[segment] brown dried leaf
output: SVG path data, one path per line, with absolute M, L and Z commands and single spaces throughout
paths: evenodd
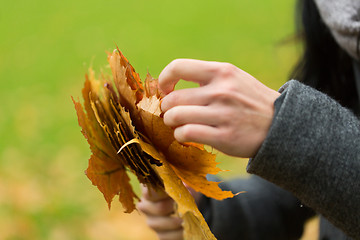
M 78 117 L 79 125 L 82 127 L 82 131 L 90 146 L 93 153 L 89 160 L 89 166 L 85 173 L 95 186 L 96 185 L 103 194 L 110 208 L 113 197 L 118 194 L 120 195 L 120 200 L 123 204 L 125 211 L 130 212 L 136 208 L 133 200 L 133 198 L 139 199 L 133 191 L 129 181 L 129 179 L 125 172 L 125 169 L 121 162 L 117 161 L 118 157 L 110 146 L 111 146 L 104 135 L 98 127 L 97 122 L 94 120 L 95 116 L 90 112 L 86 116 L 81 105 L 81 104 L 73 99 Z M 88 79 L 85 84 L 86 93 L 90 88 Z M 86 108 L 90 109 L 88 105 L 85 104 Z M 92 119 L 92 122 L 88 119 Z
M 178 207 L 177 212 L 184 221 L 184 235 L 185 239 L 206 239 L 211 240 L 216 239 L 210 230 L 202 215 L 198 209 L 193 197 L 170 165 L 167 160 L 165 160 L 163 155 L 156 150 L 153 146 L 145 142 L 140 139 L 135 139 L 127 144 L 140 144 L 144 151 L 158 160 L 161 161 L 162 165 L 156 168 L 157 171 L 164 182 L 165 190 L 170 197 L 176 202 Z
M 134 200 L 139 199 L 133 191 L 125 170 L 129 169 L 135 173 L 140 182 L 154 188 L 164 187 L 162 181 L 152 167 L 148 160 L 149 156 L 142 156 L 142 151 L 139 146 L 133 146 L 125 149 L 118 155 L 117 151 L 123 144 L 137 136 L 134 128 L 131 123 L 131 119 L 129 113 L 117 103 L 112 91 L 108 83 L 103 82 L 103 86 L 108 86 L 105 88 L 100 88 L 101 82 L 95 79 L 92 70 L 86 79 L 83 91 L 85 114 L 80 103 L 74 101 L 75 107 L 77 112 L 79 124 L 82 128 L 82 132 L 88 141 L 93 154 L 89 161 L 89 166 L 85 173 L 92 182 L 103 194 L 110 208 L 112 199 L 115 195 L 119 195 L 119 199 L 122 203 L 126 212 L 132 212 L 135 208 Z
M 216 239 L 210 230 L 202 215 L 198 209 L 196 204 L 192 196 L 183 183 L 170 166 L 165 160 L 164 164 L 157 169 L 159 174 L 164 181 L 165 186 L 165 190 L 169 195 L 177 204 L 178 208 L 177 210 L 179 214 L 182 218 L 184 222 L 184 239 L 206 239 L 211 240 Z
M 101 81 L 95 80 L 93 70 L 86 79 L 83 91 L 85 113 L 80 103 L 73 100 L 82 131 L 90 146 L 92 153 L 86 175 L 103 194 L 110 208 L 111 202 L 115 195 L 119 195 L 119 199 L 127 213 L 135 209 L 135 202 L 138 198 L 131 187 L 130 180 L 127 174 L 127 169 L 135 174 L 140 182 L 155 190 L 165 191 L 174 199 L 178 206 L 178 213 L 184 220 L 185 237 L 193 239 L 215 239 L 198 209 L 191 195 L 182 182 L 211 198 L 222 199 L 235 196 L 230 192 L 221 190 L 216 182 L 209 182 L 206 178 L 206 174 L 217 174 L 221 170 L 216 167 L 215 156 L 205 150 L 202 145 L 190 143 L 186 144 L 181 144 L 175 140 L 173 130 L 165 125 L 161 116 L 160 101 L 162 94 L 158 87 L 158 81 L 148 74 L 143 87 L 139 76 L 121 52 L 117 49 L 112 54 L 108 54 L 108 60 L 111 68 L 116 90 L 112 86 L 103 75 Z
M 161 151 L 176 173 L 183 181 L 195 190 L 200 192 L 209 197 L 220 200 L 235 196 L 229 191 L 222 191 L 218 186 L 219 183 L 211 182 L 206 179 L 206 174 L 216 174 L 222 170 L 216 167 L 217 163 L 215 161 L 216 156 L 204 150 L 204 148 L 200 145 L 183 145 L 176 141 L 174 137 L 173 129 L 165 125 L 161 116 L 160 101 L 157 97 L 153 96 L 150 98 L 144 98 L 138 103 L 139 113 L 144 129 L 144 134 L 148 137 L 155 147 Z

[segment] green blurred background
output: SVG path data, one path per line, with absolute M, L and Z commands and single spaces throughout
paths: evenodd
M 0 10 L 0 220 L 0 239 L 55 239 L 154 239 L 154 234 L 146 228 L 144 218 L 138 213 L 124 214 L 118 202 L 113 202 L 113 208 L 109 211 L 101 193 L 91 184 L 84 174 L 90 154 L 89 147 L 80 132 L 71 98 L 79 96 L 87 69 L 91 66 L 98 72 L 108 70 L 105 51 L 113 51 L 116 43 L 142 77 L 149 71 L 155 78 L 169 62 L 177 57 L 230 62 L 248 72 L 275 90 L 286 81 L 288 74 L 300 51 L 294 42 L 282 43 L 294 34 L 294 1 L 284 0 L 265 1 L 261 0 L 188 0 L 176 1 L 154 0 L 136 0 L 74 1 L 16 0 L 2 2 Z M 233 170 L 223 174 L 224 178 L 245 173 L 246 160 L 219 155 L 220 168 Z M 190 87 L 194 85 L 181 82 L 179 87 Z

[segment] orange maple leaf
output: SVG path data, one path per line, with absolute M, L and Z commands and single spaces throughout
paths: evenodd
M 207 196 L 219 200 L 235 196 L 230 192 L 221 190 L 216 182 L 211 182 L 206 179 L 206 174 L 216 174 L 221 170 L 216 167 L 215 155 L 206 151 L 202 145 L 196 144 L 181 144 L 174 139 L 174 130 L 164 124 L 160 108 L 160 102 L 162 94 L 158 87 L 158 81 L 148 74 L 143 87 L 139 76 L 129 62 L 117 48 L 112 54 L 108 53 L 108 61 L 111 68 L 116 90 L 113 88 L 113 84 L 102 75 L 102 80 L 96 80 L 92 69 L 86 79 L 82 93 L 84 100 L 85 113 L 80 102 L 73 99 L 82 131 L 90 146 L 92 153 L 86 175 L 103 194 L 110 208 L 111 202 L 115 195 L 119 195 L 119 199 L 125 209 L 125 213 L 135 210 L 135 201 L 139 199 L 133 190 L 126 172 L 128 169 L 137 176 L 139 182 L 155 190 L 165 191 L 174 199 L 178 206 L 177 210 L 179 215 L 184 219 L 184 234 L 194 239 L 215 239 L 198 209 L 194 200 L 182 182 Z

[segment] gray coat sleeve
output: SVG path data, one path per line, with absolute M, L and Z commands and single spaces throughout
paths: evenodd
M 248 172 L 255 174 L 291 192 L 306 205 L 320 213 L 336 226 L 355 239 L 360 238 L 360 121 L 351 111 L 339 105 L 336 101 L 321 93 L 296 81 L 290 81 L 282 94 L 275 102 L 275 114 L 272 125 L 266 138 L 256 156 L 249 161 Z
M 269 182 L 257 176 L 251 176 L 250 178 L 244 179 L 237 179 L 221 183 L 220 187 L 225 190 L 230 190 L 234 192 L 247 191 L 238 195 L 233 198 L 220 201 L 203 197 L 199 205 L 199 208 L 215 236 L 220 240 L 232 240 L 236 239 L 257 240 L 284 240 L 299 239 L 302 234 L 304 222 L 315 213 L 300 203 L 292 194 Z

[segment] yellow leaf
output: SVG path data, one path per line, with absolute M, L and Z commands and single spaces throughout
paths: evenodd
M 216 156 L 206 151 L 202 145 L 193 143 L 181 144 L 174 139 L 174 130 L 164 124 L 160 107 L 160 102 L 162 94 L 158 87 L 158 81 L 148 74 L 143 87 L 139 76 L 129 62 L 117 48 L 112 54 L 108 54 L 108 61 L 111 68 L 115 87 L 103 75 L 101 80 L 96 80 L 91 69 L 86 79 L 82 93 L 84 100 L 85 113 L 81 104 L 73 100 L 82 132 L 89 144 L 92 152 L 86 174 L 91 181 L 103 194 L 110 208 L 112 200 L 117 194 L 126 212 L 132 212 L 135 208 L 135 202 L 139 199 L 133 191 L 127 172 L 129 171 L 135 174 L 139 182 L 157 191 L 166 191 L 174 200 L 177 204 L 177 212 L 184 221 L 184 235 L 190 239 L 215 239 L 198 209 L 193 198 L 183 183 L 184 182 L 195 190 L 215 199 L 222 199 L 235 196 L 230 192 L 221 190 L 216 182 L 211 182 L 206 179 L 206 174 L 215 174 L 220 171 L 215 160 Z

